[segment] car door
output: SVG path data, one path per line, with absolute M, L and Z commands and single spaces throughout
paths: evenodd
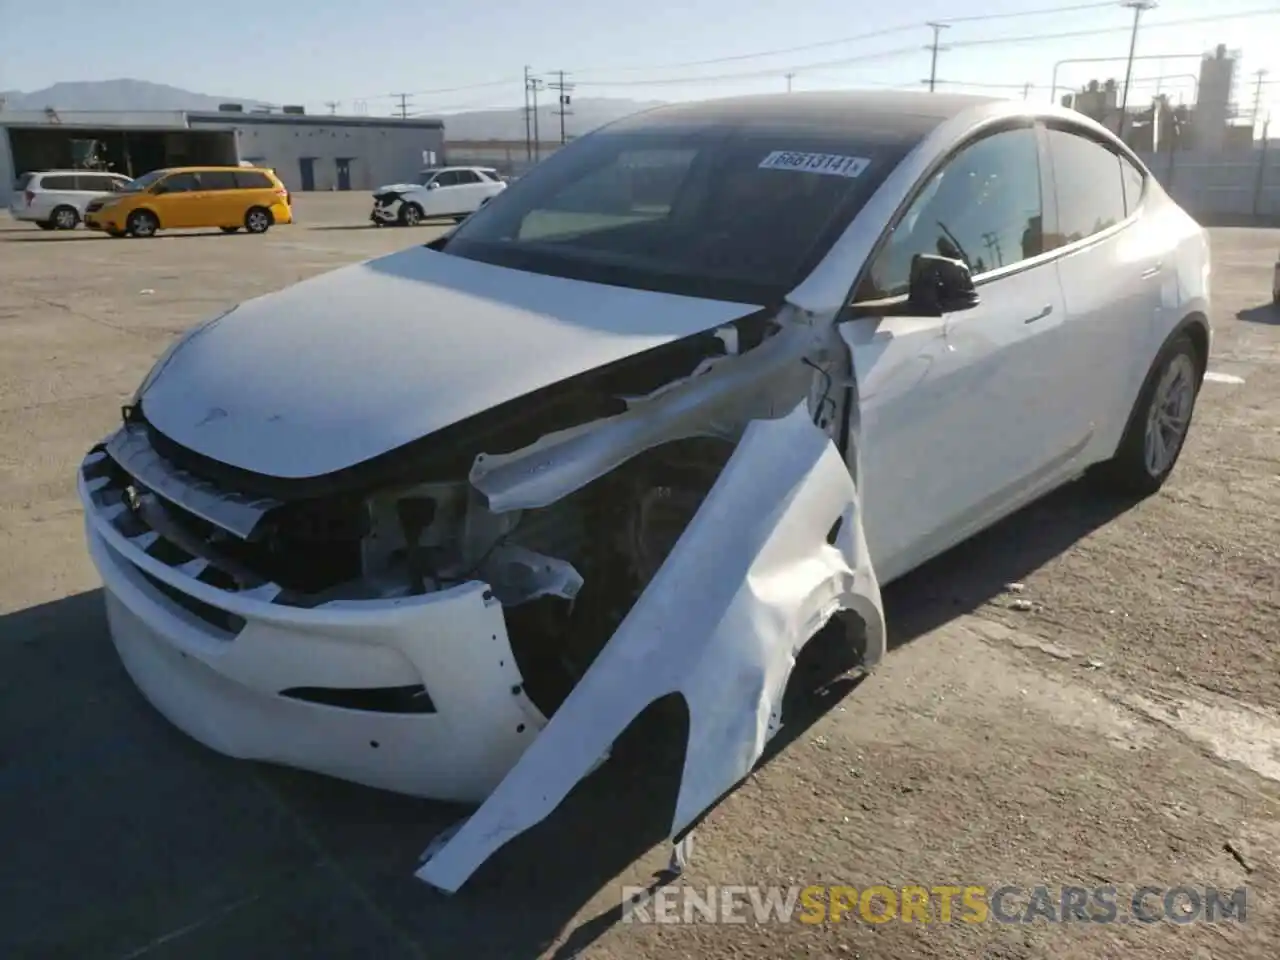
M 1083 371 L 1079 402 L 1086 407 L 1090 429 L 1099 442 L 1098 455 L 1111 455 L 1148 367 L 1162 309 L 1162 280 L 1172 275 L 1163 260 L 1167 243 L 1156 223 L 1142 223 L 1139 213 L 1145 190 L 1145 174 L 1112 145 L 1078 127 L 1064 123 L 1045 130 L 1057 203 L 1057 216 L 1047 235 L 1047 247 L 1061 251 L 1057 263 L 1068 315 L 1077 335 L 1072 339 L 1076 363 Z
M 203 170 L 199 175 L 201 188 L 199 203 L 200 226 L 241 226 L 244 222 L 249 192 L 239 189 L 236 170 Z
M 199 218 L 199 205 L 197 201 L 202 195 L 199 189 L 200 185 L 195 175 L 189 172 L 178 172 L 166 177 L 153 187 L 154 205 L 162 227 L 167 229 L 191 227 L 197 225 Z
M 457 201 L 453 193 L 458 183 L 457 171 L 451 170 L 445 170 L 437 173 L 431 182 L 427 184 L 423 199 L 424 213 L 425 217 L 435 217 L 447 215 L 456 212 L 451 205 Z
M 1044 181 L 1039 134 L 1033 125 L 1023 123 L 982 136 L 961 148 L 921 184 L 865 270 L 841 333 L 851 350 L 858 384 L 860 473 L 868 547 L 878 575 L 887 582 L 980 529 L 1063 474 L 1080 431 L 1069 371 L 1057 362 L 1066 340 L 1064 301 L 1053 259 L 1043 256 Z M 968 263 L 980 299 L 976 307 L 938 317 L 880 316 L 856 304 L 905 296 L 911 261 L 916 254 L 942 254 Z
M 477 210 L 486 196 L 485 179 L 476 171 L 472 169 L 462 169 L 457 171 L 458 175 L 457 197 L 458 207 L 452 212 L 459 213 L 469 213 Z

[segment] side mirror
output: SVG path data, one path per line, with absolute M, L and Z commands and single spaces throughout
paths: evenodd
M 911 314 L 919 316 L 940 316 L 947 313 L 971 309 L 980 303 L 969 268 L 964 261 L 931 254 L 918 254 L 912 257 L 907 305 Z
M 434 190 L 439 189 L 440 185 L 437 181 L 433 181 L 427 184 L 427 190 Z

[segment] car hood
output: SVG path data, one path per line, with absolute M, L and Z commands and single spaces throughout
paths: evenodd
M 375 195 L 380 193 L 393 192 L 403 193 L 422 188 L 421 185 L 408 183 L 386 184 L 373 191 Z
M 502 268 L 419 247 L 344 268 L 244 303 L 196 332 L 157 365 L 139 397 L 144 417 L 174 442 L 222 463 L 276 478 L 312 478 L 349 467 L 545 386 L 756 312 L 760 305 L 715 301 L 602 285 Z

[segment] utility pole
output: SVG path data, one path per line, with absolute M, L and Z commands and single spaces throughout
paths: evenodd
M 535 162 L 540 161 L 540 140 L 538 106 L 538 92 L 545 87 L 544 81 L 537 77 L 529 77 L 527 82 L 530 98 L 530 107 L 532 114 L 533 158 Z
M 526 160 L 532 162 L 532 139 L 530 101 L 530 93 L 531 85 L 530 68 L 526 65 L 524 69 L 524 110 L 526 133 Z
M 1118 135 L 1123 141 L 1127 120 L 1127 104 L 1132 76 L 1132 71 L 1140 18 L 1142 13 L 1157 6 L 1155 0 L 1123 0 L 1122 5 L 1133 10 L 1134 14 L 1130 45 L 1126 67 L 1126 72 L 1120 108 L 1120 116 L 1118 130 Z
M 405 93 L 394 93 L 390 95 L 400 101 L 397 116 L 403 120 L 408 117 L 408 100 L 409 94 Z
M 556 71 L 557 82 L 549 84 L 550 88 L 558 91 L 558 107 L 556 111 L 559 117 L 560 129 L 560 141 L 561 145 L 566 143 L 565 117 L 573 112 L 567 109 L 571 102 L 570 92 L 574 85 L 565 81 L 566 71 Z
M 336 115 L 338 106 L 340 105 L 340 101 L 326 101 L 324 106 L 328 107 L 330 115 Z
M 949 28 L 949 24 L 934 22 L 926 23 L 933 30 L 933 41 L 926 49 L 931 51 L 931 62 L 930 75 L 927 81 L 929 92 L 935 92 L 936 72 L 938 52 L 948 49 L 944 46 L 939 46 L 939 40 L 941 31 Z
M 792 83 L 795 76 L 795 72 L 789 72 L 784 75 L 786 82 L 786 89 L 787 93 L 792 93 Z
M 1269 72 L 1266 68 L 1254 72 L 1257 79 L 1255 90 L 1255 94 L 1251 117 L 1251 131 L 1256 129 L 1262 105 L 1262 88 L 1265 78 Z
M 1033 85 L 1028 82 L 1024 83 L 1023 90 L 1023 97 L 1024 101 L 1029 100 L 1029 95 Z

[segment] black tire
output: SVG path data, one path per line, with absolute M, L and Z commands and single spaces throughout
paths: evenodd
M 35 221 L 38 228 L 45 231 L 50 231 L 55 229 L 55 224 L 51 221 Z
M 1162 487 L 1176 464 L 1188 434 L 1203 377 L 1205 363 L 1190 337 L 1182 332 L 1168 343 L 1153 362 L 1128 421 L 1124 434 L 1113 458 L 1095 468 L 1094 477 L 1104 489 L 1122 495 L 1144 497 L 1152 495 Z M 1159 436 L 1149 441 L 1152 430 Z
M 141 238 L 148 238 L 153 237 L 159 228 L 159 221 L 155 214 L 147 210 L 136 210 L 128 216 L 126 223 L 126 232 L 131 236 Z
M 80 223 L 80 217 L 78 211 L 69 205 L 60 205 L 51 212 L 50 222 L 54 229 L 65 230 L 72 230 Z
M 218 228 L 225 234 L 233 234 L 239 231 L 240 227 L 236 226 L 225 226 Z
M 269 210 L 259 205 L 251 208 L 245 213 L 244 226 L 248 232 L 254 234 L 263 234 L 270 228 L 273 222 L 273 218 Z
M 402 203 L 398 216 L 399 223 L 403 226 L 411 227 L 416 226 L 422 222 L 424 216 L 424 212 L 418 204 L 411 202 Z

